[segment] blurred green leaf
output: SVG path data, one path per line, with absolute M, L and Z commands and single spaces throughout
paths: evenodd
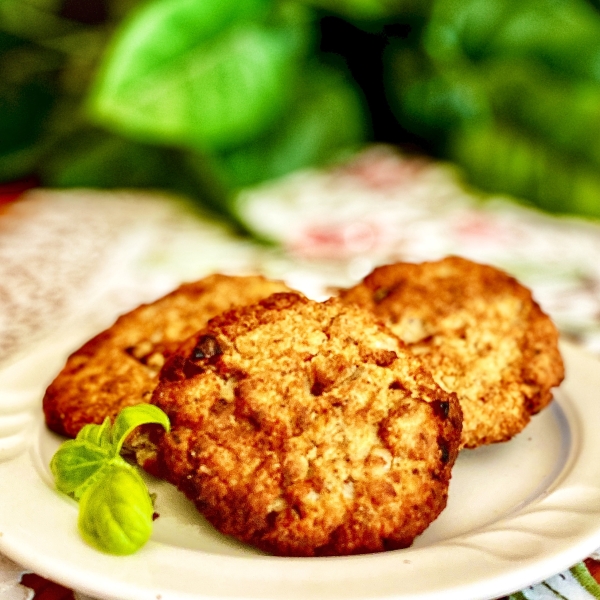
M 448 132 L 457 127 L 491 118 L 491 109 L 485 85 L 465 69 L 451 69 L 437 70 L 427 63 L 424 57 L 408 49 L 400 49 L 386 63 L 386 93 L 395 115 L 406 129 L 426 139 L 442 145 Z
M 554 0 L 531 0 L 523 3 L 511 2 L 512 14 L 495 34 L 489 43 L 489 53 L 498 56 L 527 57 L 539 60 L 557 71 L 578 78 L 583 78 L 600 81 L 600 20 L 596 11 L 584 0 L 562 0 L 558 2 Z
M 44 185 L 52 187 L 84 187 L 106 189 L 117 188 L 170 189 L 194 197 L 200 196 L 203 191 L 195 171 L 188 166 L 183 151 L 172 148 L 142 144 L 98 129 L 83 128 L 62 139 L 60 143 L 39 167 L 40 178 Z
M 481 126 L 459 130 L 454 133 L 449 148 L 449 157 L 463 167 L 472 183 L 487 191 L 512 195 L 518 198 L 527 199 L 545 210 L 562 213 L 571 212 L 594 217 L 600 217 L 600 175 L 596 168 L 556 151 L 542 142 L 506 126 L 489 123 Z
M 0 29 L 27 40 L 37 41 L 52 37 L 56 35 L 61 35 L 73 30 L 77 26 L 67 20 L 60 18 L 57 14 L 60 0 L 0 0 Z
M 264 180 L 281 176 L 297 169 L 333 160 L 340 153 L 356 147 L 366 138 L 366 117 L 364 103 L 356 86 L 338 72 L 320 65 L 307 70 L 299 87 L 291 109 L 282 120 L 276 123 L 273 129 L 250 144 L 243 146 L 220 156 L 229 180 L 239 187 L 254 184 Z
M 3 54 L 9 50 L 17 47 L 23 43 L 22 39 L 16 36 L 6 32 L 0 30 L 0 53 Z
M 430 20 L 424 34 L 424 47 L 430 57 L 442 64 L 459 63 L 466 58 L 473 59 L 480 58 L 484 48 L 505 19 L 508 8 L 507 3 L 511 0 L 435 0 Z
M 251 139 L 276 119 L 285 105 L 295 75 L 297 58 L 304 50 L 307 41 L 303 19 L 291 18 L 282 23 L 267 23 L 269 3 L 265 0 L 154 0 L 135 13 L 121 30 L 107 58 L 90 101 L 90 112 L 93 118 L 109 127 L 144 140 L 180 144 L 206 149 L 231 147 Z
M 55 98 L 51 91 L 43 84 L 29 83 L 20 87 L 12 88 L 0 87 L 0 181 L 15 179 L 28 175 L 43 150 L 40 140 L 44 131 L 46 121 L 55 102 Z
M 536 136 L 542 141 L 575 157 L 586 159 L 600 166 L 600 83 L 585 81 L 573 81 L 557 77 L 552 73 L 528 62 L 503 61 L 499 64 L 488 64 L 485 70 L 481 69 L 480 78 L 485 84 L 494 113 L 501 119 Z
M 584 0 L 437 0 L 424 39 L 424 44 L 429 55 L 441 64 L 455 63 L 465 59 L 475 61 L 492 58 L 526 58 L 539 61 L 558 72 L 577 78 L 584 78 L 600 81 L 600 19 L 597 12 Z
M 374 20 L 389 19 L 393 17 L 427 13 L 433 0 L 302 0 L 307 4 L 323 9 L 333 14 L 343 16 L 353 20 L 363 21 L 364 20 Z

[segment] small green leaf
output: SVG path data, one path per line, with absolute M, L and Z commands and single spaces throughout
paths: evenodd
M 153 503 L 144 482 L 135 468 L 125 462 L 119 453 L 123 443 L 132 430 L 145 423 L 157 423 L 169 431 L 170 425 L 167 415 L 157 407 L 147 404 L 140 404 L 122 409 L 111 428 L 108 416 L 101 425 L 89 424 L 82 428 L 76 439 L 65 442 L 53 456 L 50 465 L 58 490 L 74 496 L 79 502 L 79 528 L 82 536 L 87 542 L 103 551 L 115 554 L 130 554 L 142 546 L 150 536 L 152 529 Z
M 135 552 L 145 544 L 151 535 L 154 509 L 151 498 L 143 481 L 137 472 L 126 465 L 113 465 L 93 485 L 89 486 L 81 498 L 78 525 L 80 533 L 87 543 L 104 552 L 119 555 L 126 555 Z
M 167 432 L 170 428 L 170 423 L 166 414 L 159 408 L 150 404 L 143 403 L 128 407 L 120 411 L 116 419 L 111 432 L 112 451 L 113 455 L 118 455 L 125 440 L 132 431 L 137 427 L 144 424 L 155 423 L 163 426 Z
M 108 450 L 111 444 L 111 434 L 110 436 L 111 423 L 110 418 L 107 416 L 101 425 L 92 424 L 88 424 L 83 427 L 77 435 L 76 440 L 87 442 Z
M 108 451 L 95 444 L 76 439 L 64 442 L 52 458 L 50 465 L 57 489 L 64 493 L 78 495 L 77 491 L 105 464 L 109 456 Z

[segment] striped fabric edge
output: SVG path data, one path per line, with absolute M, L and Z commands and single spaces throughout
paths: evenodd
M 528 587 L 521 591 L 509 596 L 509 600 L 600 600 L 600 586 L 592 576 L 584 563 L 578 563 L 569 570 L 552 577 L 538 584 Z

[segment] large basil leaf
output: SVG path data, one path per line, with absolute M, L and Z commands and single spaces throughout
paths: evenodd
M 203 149 L 226 148 L 247 141 L 276 119 L 285 105 L 296 68 L 295 61 L 304 48 L 304 22 L 296 17 L 269 20 L 267 0 L 154 0 L 137 12 L 125 23 L 105 61 L 89 103 L 91 115 L 100 123 L 144 140 L 186 145 Z

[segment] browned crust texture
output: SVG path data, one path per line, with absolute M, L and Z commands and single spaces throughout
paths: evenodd
M 464 416 L 462 445 L 470 448 L 510 439 L 527 425 L 531 416 L 546 406 L 552 398 L 551 388 L 560 384 L 564 376 L 563 362 L 558 347 L 558 333 L 553 323 L 534 300 L 530 291 L 509 275 L 495 268 L 457 257 L 449 257 L 439 261 L 418 264 L 398 263 L 377 268 L 358 285 L 341 293 L 342 301 L 362 306 L 373 312 L 422 359 L 436 381 L 446 390 L 456 392 L 460 400 Z
M 206 324 L 210 318 L 235 306 L 253 303 L 274 293 L 289 290 L 283 283 L 269 280 L 259 276 L 235 277 L 215 274 L 193 283 L 184 284 L 174 291 L 152 303 L 143 305 L 118 318 L 115 324 L 89 341 L 69 357 L 64 367 L 45 392 L 43 407 L 48 427 L 58 433 L 72 437 L 87 423 L 101 423 L 106 416 L 114 418 L 122 408 L 142 402 L 149 402 L 153 391 L 158 382 L 158 373 L 166 359 L 181 342 Z
M 409 546 L 445 506 L 451 470 L 458 451 L 462 417 L 456 396 L 441 389 L 413 354 L 366 311 L 331 300 L 321 304 L 294 294 L 277 294 L 255 305 L 224 313 L 182 345 L 166 364 L 152 401 L 169 415 L 173 428 L 159 443 L 158 473 L 178 486 L 219 530 L 274 554 L 293 556 L 336 555 L 373 552 Z

